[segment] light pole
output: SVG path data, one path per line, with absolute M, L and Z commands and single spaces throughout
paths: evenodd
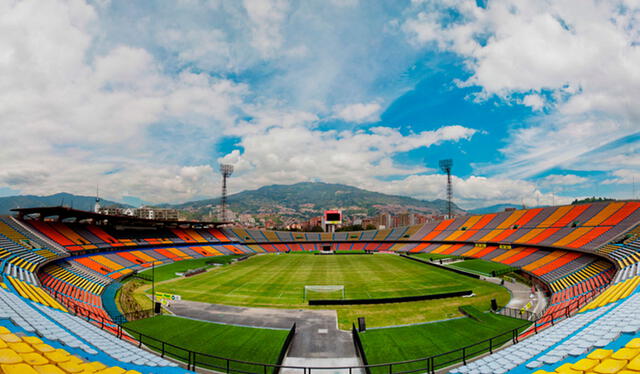
M 219 164 L 219 168 L 223 178 L 222 184 L 221 207 L 221 221 L 226 222 L 226 216 L 227 194 L 227 178 L 232 175 L 234 170 L 234 166 L 229 164 Z
M 442 171 L 447 174 L 447 190 L 448 212 L 448 218 L 452 218 L 452 190 L 451 171 L 453 163 L 452 159 L 445 159 L 439 161 L 439 165 Z
M 155 290 L 155 262 L 156 261 L 152 262 L 152 300 L 154 311 L 155 314 L 156 299 Z

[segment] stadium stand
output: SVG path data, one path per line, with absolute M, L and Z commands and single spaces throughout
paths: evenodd
M 331 243 L 334 249 L 348 251 L 385 251 L 444 254 L 483 259 L 517 267 L 549 289 L 549 306 L 533 326 L 519 337 L 521 341 L 495 353 L 452 370 L 461 373 L 545 372 L 603 374 L 640 369 L 636 356 L 640 349 L 640 321 L 631 317 L 640 304 L 637 288 L 640 283 L 640 202 L 629 201 L 540 208 L 462 217 L 402 228 L 336 233 L 299 233 L 233 228 L 170 228 L 126 229 L 82 223 L 53 222 L 0 217 L 0 259 L 3 271 L 3 286 L 0 290 L 0 362 L 3 372 L 95 372 L 101 370 L 164 373 L 185 372 L 171 362 L 131 345 L 113 332 L 122 334 L 100 298 L 107 287 L 121 278 L 152 265 L 219 255 L 320 250 L 324 244 Z M 91 321 L 74 316 L 79 309 L 95 318 Z
M 537 333 L 490 356 L 484 357 L 449 371 L 453 373 L 532 373 L 541 374 L 553 372 L 560 373 L 596 373 L 601 374 L 634 372 L 640 369 L 639 360 L 634 360 L 640 352 L 640 321 L 636 317 L 636 311 L 640 305 L 640 295 L 637 291 L 639 276 L 614 284 L 574 315 L 556 323 L 553 327 Z

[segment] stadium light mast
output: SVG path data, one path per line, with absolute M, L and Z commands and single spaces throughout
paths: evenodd
M 101 200 L 99 196 L 99 185 L 97 185 L 96 188 L 96 195 L 95 199 L 94 212 L 96 213 L 100 213 L 100 207 L 101 209 L 100 202 Z
M 221 221 L 226 222 L 227 188 L 227 178 L 232 175 L 234 169 L 233 165 L 229 164 L 220 164 L 219 166 L 220 172 L 223 178 L 222 184 L 221 207 Z
M 452 190 L 451 171 L 453 163 L 453 159 L 445 159 L 439 161 L 439 165 L 442 171 L 447 174 L 447 190 L 448 212 L 448 218 L 452 218 Z

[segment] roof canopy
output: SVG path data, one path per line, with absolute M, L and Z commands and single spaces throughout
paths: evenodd
M 72 219 L 72 222 L 89 221 L 95 223 L 106 225 L 112 225 L 158 227 L 216 227 L 222 225 L 229 224 L 229 222 L 214 222 L 157 220 L 140 218 L 124 215 L 109 215 L 75 209 L 63 206 L 57 206 L 53 207 L 44 207 L 22 208 L 10 209 L 17 213 L 19 219 L 34 219 L 43 220 L 49 217 L 56 217 L 56 221 Z

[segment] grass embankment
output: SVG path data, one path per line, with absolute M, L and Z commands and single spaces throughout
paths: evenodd
M 136 278 L 131 276 L 123 285 L 116 295 L 116 302 L 120 312 L 124 314 L 144 310 L 148 310 L 153 308 L 152 301 L 145 292 L 150 291 L 151 287 L 151 282 Z M 238 255 L 224 255 L 226 256 L 209 257 L 179 261 L 165 265 L 159 266 L 154 269 L 148 269 L 139 273 L 151 276 L 152 270 L 155 275 L 156 284 L 162 282 L 180 277 L 176 273 L 184 272 L 188 270 L 202 268 L 208 269 L 216 266 L 216 264 L 228 264 L 234 259 L 242 256 Z
M 402 327 L 368 330 L 360 335 L 368 362 L 372 364 L 412 360 L 448 352 L 506 333 L 493 342 L 494 348 L 509 341 L 512 337 L 509 331 L 522 326 L 521 332 L 528 323 L 525 321 L 488 313 L 476 313 L 472 313 L 477 320 L 468 317 L 427 324 Z M 394 365 L 392 369 L 396 372 L 425 368 L 426 363 L 422 361 L 417 363 Z M 462 357 L 461 351 L 439 357 L 435 361 L 436 365 L 450 360 L 461 361 Z M 468 350 L 476 355 L 489 350 L 489 343 L 485 342 Z M 389 368 L 372 369 L 373 373 L 387 372 Z
M 181 278 L 175 273 L 183 273 L 189 270 L 201 268 L 208 269 L 217 266 L 220 264 L 228 264 L 234 259 L 241 257 L 240 255 L 226 255 L 222 256 L 208 257 L 179 261 L 156 267 L 153 271 L 155 274 L 155 281 L 160 282 L 176 278 Z M 151 268 L 139 273 L 151 276 L 152 272 Z
M 243 361 L 275 364 L 289 330 L 279 330 L 232 326 L 169 316 L 157 316 L 152 318 L 130 322 L 124 325 L 126 329 L 135 331 L 192 351 Z M 249 372 L 262 372 L 262 367 L 258 366 L 231 362 L 229 367 L 233 370 L 243 370 Z M 197 356 L 198 363 L 205 362 L 210 365 L 226 370 L 226 360 Z M 166 353 L 175 358 L 186 360 L 188 355 L 184 351 L 167 346 L 165 346 Z M 147 338 L 142 338 L 143 343 L 148 346 L 160 352 L 161 348 L 160 342 Z M 133 336 L 137 338 L 139 334 L 133 333 Z

